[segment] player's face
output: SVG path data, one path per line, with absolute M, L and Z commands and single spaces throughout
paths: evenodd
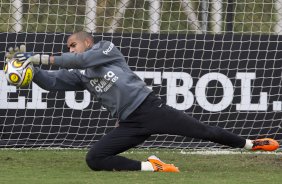
M 76 36 L 70 36 L 67 42 L 67 45 L 69 49 L 69 52 L 74 53 L 80 53 L 84 52 L 88 47 L 89 49 L 89 44 L 87 40 L 81 40 L 76 38 Z

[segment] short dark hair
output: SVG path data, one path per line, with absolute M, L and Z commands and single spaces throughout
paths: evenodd
M 93 43 L 94 43 L 94 39 L 92 35 L 90 33 L 83 31 L 78 31 L 80 32 L 76 32 L 71 35 L 70 35 L 69 39 L 71 36 L 76 36 L 76 38 L 78 38 L 80 40 L 84 40 L 88 39 Z

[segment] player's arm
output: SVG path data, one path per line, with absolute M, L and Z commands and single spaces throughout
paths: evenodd
M 107 41 L 105 42 L 100 42 L 90 49 L 82 53 L 64 53 L 60 56 L 55 56 L 50 58 L 50 62 L 51 64 L 66 68 L 70 68 L 81 69 L 98 66 L 107 63 L 112 62 L 121 58 L 123 58 L 123 56 L 120 51 L 116 48 L 112 42 Z
M 96 66 L 118 60 L 119 59 L 123 59 L 123 56 L 121 52 L 116 48 L 112 42 L 106 41 L 104 42 L 100 42 L 92 47 L 92 48 L 82 53 L 64 53 L 60 56 L 51 56 L 43 54 L 43 55 L 38 54 L 31 56 L 30 53 L 21 53 L 16 55 L 16 56 L 19 60 L 23 60 L 29 59 L 33 64 L 54 65 L 59 66 L 64 68 L 79 69 L 83 69 Z
M 83 90 L 85 89 L 82 82 L 81 81 L 79 72 L 71 71 L 64 69 L 57 70 L 53 71 L 49 71 L 43 70 L 37 67 L 35 67 L 34 72 L 33 82 L 34 82 L 39 86 L 44 89 L 50 91 L 56 90 L 57 91 L 70 91 Z

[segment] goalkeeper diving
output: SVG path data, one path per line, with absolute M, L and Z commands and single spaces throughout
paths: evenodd
M 110 112 L 112 117 L 117 118 L 119 124 L 114 129 L 104 136 L 90 148 L 86 156 L 86 162 L 91 169 L 97 171 L 103 170 L 110 171 L 136 171 L 179 172 L 179 168 L 171 164 L 165 163 L 155 156 L 151 156 L 143 161 L 134 160 L 118 155 L 121 153 L 142 143 L 153 134 L 170 134 L 205 140 L 235 148 L 243 148 L 249 150 L 254 150 L 273 151 L 279 148 L 278 142 L 270 138 L 266 138 L 253 140 L 243 138 L 219 127 L 206 125 L 181 111 L 167 105 L 129 68 L 123 55 L 113 43 L 108 41 L 102 41 L 95 43 L 91 34 L 82 31 L 74 33 L 68 37 L 67 44 L 70 53 L 64 53 L 60 56 L 51 56 L 43 54 L 34 54 L 26 52 L 8 53 L 8 58 L 15 58 L 22 62 L 26 62 L 27 60 L 35 65 L 54 65 L 64 68 L 52 72 L 35 67 L 33 81 L 42 88 L 49 91 L 75 91 L 87 90 Z

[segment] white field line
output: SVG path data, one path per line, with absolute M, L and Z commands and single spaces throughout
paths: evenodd
M 186 155 L 230 155 L 241 155 L 239 154 L 246 155 L 282 155 L 282 152 L 280 151 L 271 152 L 255 151 L 241 151 L 235 150 L 237 151 L 227 150 L 218 150 L 214 149 L 216 150 L 163 150 L 165 151 L 159 150 L 137 150 L 127 151 L 122 154 L 144 154 L 150 154 L 155 153 L 153 154 L 162 153 L 176 153 Z
M 246 155 L 282 155 L 282 150 L 280 149 L 277 151 L 271 152 L 255 151 L 251 151 L 241 150 L 243 151 L 237 150 L 222 150 L 218 149 L 198 150 L 184 150 L 170 149 L 172 150 L 167 149 L 161 150 L 163 149 L 142 149 L 138 149 L 130 150 L 122 153 L 125 154 L 149 154 L 168 153 L 173 153 L 187 155 L 232 155 L 241 155 L 239 154 Z M 42 151 L 55 150 L 59 150 L 57 151 L 64 150 L 74 150 L 78 151 L 87 152 L 88 150 L 89 149 L 75 148 L 66 148 L 54 147 L 52 148 L 1 148 L 0 151 L 3 150 L 15 150 L 19 151 L 36 150 Z
M 184 155 L 188 154 L 193 155 L 195 154 L 200 155 L 226 155 L 233 154 L 240 155 L 238 154 L 253 155 L 282 155 L 282 152 L 270 152 L 254 151 L 238 151 L 222 150 L 208 150 L 204 151 L 205 150 L 201 151 L 180 151 L 180 154 L 184 154 Z

